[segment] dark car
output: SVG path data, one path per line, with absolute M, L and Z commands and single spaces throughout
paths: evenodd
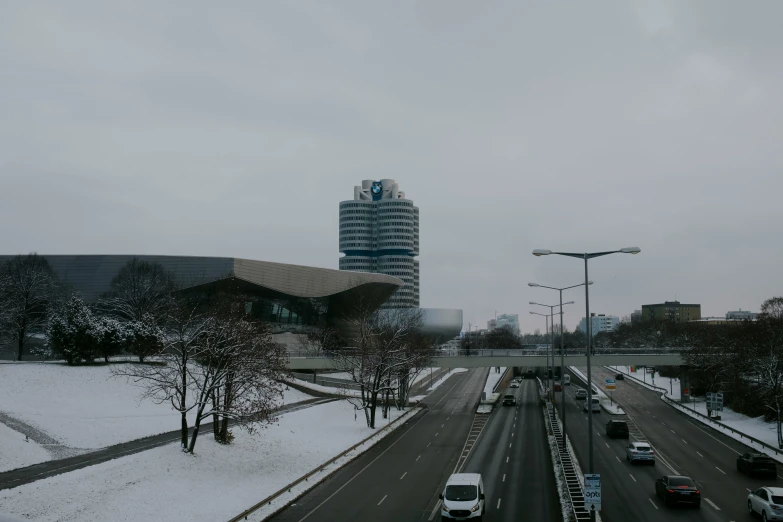
M 629 430 L 628 426 L 626 422 L 622 420 L 609 420 L 606 425 L 606 435 L 611 438 L 629 438 Z
M 560 382 L 559 381 L 555 381 L 553 388 L 555 392 L 561 392 L 562 390 L 562 386 Z
M 526 374 L 526 378 L 533 379 L 534 377 L 534 372 L 531 370 L 527 370 Z
M 503 401 L 503 405 L 516 405 L 516 400 L 514 395 L 512 394 L 507 394 L 506 396 L 505 394 Z
M 776 462 L 767 455 L 746 453 L 745 454 L 738 456 L 736 465 L 738 471 L 749 474 L 760 474 L 769 475 L 773 477 L 777 477 L 777 471 Z
M 619 373 L 615 376 L 615 380 L 624 380 L 624 374 L 620 373 Z
M 679 504 L 688 504 L 698 509 L 700 508 L 701 494 L 699 489 L 690 477 L 682 476 L 663 476 L 656 481 L 655 485 L 656 495 L 664 500 L 664 504 L 668 507 L 675 506 Z

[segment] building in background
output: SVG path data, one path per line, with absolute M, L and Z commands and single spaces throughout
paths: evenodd
M 386 274 L 401 279 L 405 284 L 384 304 L 382 308 L 414 308 L 420 306 L 419 273 L 419 262 L 416 258 L 419 254 L 419 210 L 391 178 L 378 181 L 362 180 L 362 186 L 354 186 L 354 199 L 340 202 L 339 209 L 339 251 L 345 255 L 339 261 L 339 270 Z
M 673 322 L 687 322 L 701 319 L 701 309 L 700 304 L 683 304 L 678 301 L 667 302 L 656 304 L 642 305 L 642 320 L 656 322 L 668 321 Z
M 489 331 L 493 331 L 496 327 L 496 319 L 492 319 L 487 322 L 487 330 Z
M 631 322 L 632 324 L 640 322 L 642 319 L 642 311 L 640 310 L 634 310 L 632 314 L 631 315 Z
M 742 311 L 741 309 L 737 311 L 731 311 L 727 312 L 725 318 L 728 320 L 757 320 L 758 313 L 751 312 L 747 311 Z
M 597 314 L 591 313 L 591 333 L 593 337 L 602 332 L 611 332 L 615 330 L 619 323 L 619 318 L 616 316 L 601 314 Z M 585 318 L 582 318 L 579 325 L 579 330 L 586 334 L 587 332 L 587 322 Z
M 518 314 L 500 314 L 494 321 L 495 323 L 494 328 L 501 328 L 505 327 L 511 330 L 514 335 L 518 336 L 520 335 L 520 331 Z

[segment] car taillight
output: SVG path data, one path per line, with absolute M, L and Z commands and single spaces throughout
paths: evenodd
M 650 451 L 650 453 L 649 451 L 650 455 L 654 455 L 654 451 Z
M 690 486 L 680 485 L 682 486 L 678 486 L 678 489 L 688 489 L 689 487 Z
M 697 489 L 695 492 L 695 494 L 700 494 L 700 490 Z
M 675 491 L 671 489 L 668 490 L 669 493 L 673 493 Z

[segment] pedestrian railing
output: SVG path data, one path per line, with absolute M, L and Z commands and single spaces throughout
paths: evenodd
M 438 351 L 433 355 L 437 358 L 446 357 L 527 357 L 547 355 L 548 351 L 544 349 L 531 349 L 499 348 L 497 349 L 482 349 L 458 350 L 446 349 Z M 680 354 L 689 350 L 688 348 L 607 348 L 605 349 L 594 349 L 591 355 L 604 355 L 637 356 L 654 355 Z M 288 351 L 288 358 L 314 358 L 333 359 L 342 354 L 350 356 L 353 352 L 349 349 L 339 352 L 327 352 L 307 350 L 303 351 Z M 563 356 L 582 356 L 586 355 L 585 349 L 569 349 L 564 351 Z M 560 350 L 555 349 L 555 355 L 560 356 Z
M 556 409 L 552 403 L 547 400 L 546 405 L 547 410 L 546 414 L 549 420 L 549 425 L 555 438 L 557 449 L 556 453 L 558 460 L 563 472 L 567 496 L 575 522 L 590 521 L 590 513 L 585 509 L 585 504 L 583 487 L 576 469 L 573 456 L 569 446 L 565 442 L 564 436 Z M 545 390 L 540 379 L 537 379 L 539 384 L 539 393 L 542 398 L 545 397 Z
M 737 435 L 742 439 L 746 439 L 773 452 L 777 455 L 783 455 L 783 450 L 742 432 L 699 412 L 692 408 L 688 408 L 682 403 L 669 397 L 669 392 L 664 388 L 647 383 L 625 372 L 609 367 L 605 367 L 613 371 L 619 371 L 638 383 L 650 389 L 662 392 L 661 398 L 671 406 L 676 408 L 681 411 L 686 412 L 690 415 L 695 415 L 702 421 L 708 424 L 713 424 L 729 431 Z

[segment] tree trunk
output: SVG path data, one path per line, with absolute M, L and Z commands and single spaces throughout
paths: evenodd
M 137 356 L 139 357 L 139 362 L 142 363 L 144 362 L 144 356 L 142 355 Z
M 181 447 L 183 450 L 188 447 L 188 429 L 187 416 L 186 412 L 182 411 L 181 414 Z
M 212 397 L 211 397 L 213 408 L 213 415 L 212 413 L 213 421 L 212 423 L 213 427 L 213 435 L 216 441 L 220 442 L 219 423 L 219 418 L 218 413 L 220 402 L 219 391 L 213 389 Z
M 202 403 L 199 407 L 197 413 L 196 419 L 194 425 L 194 429 L 190 439 L 190 444 L 189 444 L 187 452 L 192 454 L 193 452 L 199 431 L 200 425 L 202 418 L 203 411 L 206 403 Z
M 370 408 L 370 420 L 369 427 L 373 430 L 375 427 L 375 423 L 377 403 L 377 399 L 378 393 L 374 391 L 371 395 Z
M 18 347 L 17 356 L 17 361 L 22 361 L 23 352 L 24 344 L 24 337 L 23 333 L 20 332 L 18 339 L 17 349 Z

